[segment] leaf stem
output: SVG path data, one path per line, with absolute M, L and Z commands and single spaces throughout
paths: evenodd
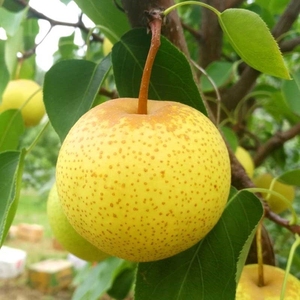
M 205 3 L 197 1 L 184 1 L 171 6 L 165 10 L 164 10 L 163 14 L 166 16 L 167 15 L 172 11 L 177 8 L 184 5 L 196 5 L 204 7 L 210 10 L 216 14 L 218 16 L 220 16 L 221 13 L 218 10 L 211 6 Z
M 151 14 L 147 15 L 152 18 L 148 24 L 152 33 L 152 35 L 150 47 L 146 61 L 143 71 L 140 88 L 139 92 L 138 103 L 138 114 L 147 114 L 147 107 L 148 95 L 151 73 L 152 69 L 157 52 L 160 46 L 160 40 L 162 21 L 160 14 Z
M 264 272 L 262 248 L 262 235 L 261 237 L 262 222 L 260 221 L 257 228 L 256 237 L 257 254 L 258 266 L 258 285 L 259 287 L 263 287 L 265 285 L 264 280 Z
M 280 296 L 280 300 L 283 300 L 285 295 L 286 287 L 288 279 L 288 276 L 290 273 L 291 266 L 293 258 L 295 254 L 295 252 L 297 248 L 300 244 L 300 236 L 296 234 L 296 236 L 295 234 L 296 239 L 291 247 L 290 251 L 286 268 L 285 273 L 285 275 L 282 287 Z

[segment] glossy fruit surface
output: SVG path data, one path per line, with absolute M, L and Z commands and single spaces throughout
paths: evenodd
M 280 213 L 287 209 L 288 209 L 289 205 L 283 200 L 277 196 L 271 194 L 267 199 L 267 195 L 266 193 L 262 193 L 262 195 L 267 201 L 272 211 L 276 213 Z M 292 186 L 284 184 L 278 181 L 276 181 L 273 187 L 273 190 L 281 194 L 291 203 L 292 203 L 295 197 L 295 188 Z M 258 187 L 261 188 L 270 189 L 271 184 L 274 177 L 270 174 L 269 173 L 265 173 L 253 179 L 254 184 Z
M 237 287 L 236 296 L 236 300 L 280 300 L 280 295 L 285 273 L 285 271 L 277 267 L 266 265 L 265 264 L 263 269 L 264 275 L 264 286 L 258 286 L 258 264 L 253 264 L 251 265 L 246 265 L 243 270 L 240 280 Z M 284 300 L 300 300 L 300 282 L 297 278 L 290 274 L 288 278 L 287 286 L 285 294 Z
M 62 209 L 57 191 L 56 184 L 54 184 L 50 191 L 48 198 L 47 205 L 47 213 L 51 229 L 54 236 L 57 240 L 63 247 L 66 250 L 77 257 L 87 261 L 93 261 L 91 262 L 101 261 L 107 258 L 108 256 L 86 240 L 76 232 L 69 222 Z
M 210 231 L 219 219 L 226 205 L 231 181 L 229 156 L 227 149 L 219 132 L 209 119 L 195 109 L 177 102 L 148 100 L 148 114 L 137 114 L 137 99 L 123 98 L 108 101 L 94 108 L 81 117 L 71 130 L 64 141 L 59 154 L 57 165 L 57 185 L 63 208 L 71 223 L 79 233 L 104 252 L 132 261 L 153 261 L 172 256 L 194 245 Z
M 0 113 L 9 109 L 21 109 L 21 113 L 26 127 L 37 125 L 41 120 L 45 113 L 45 109 L 43 101 L 43 96 L 41 88 L 37 83 L 31 80 L 23 79 L 19 79 L 17 80 L 13 80 L 9 82 L 3 94 L 2 101 L 0 105 Z
M 242 147 L 238 146 L 236 149 L 235 154 L 237 158 L 243 167 L 250 178 L 254 177 L 253 176 L 254 170 L 254 163 L 252 158 L 248 151 L 246 150 Z

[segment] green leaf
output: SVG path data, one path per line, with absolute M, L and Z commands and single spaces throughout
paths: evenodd
M 290 79 L 290 76 L 278 46 L 270 31 L 264 22 L 256 13 L 243 9 L 227 9 L 219 15 L 219 22 L 225 34 L 227 35 L 232 46 L 244 61 L 250 66 L 259 71 L 267 74 L 285 79 Z
M 229 83 L 233 78 L 233 70 L 234 64 L 229 62 L 217 61 L 211 63 L 205 70 L 208 76 L 212 79 L 216 86 L 218 88 L 222 87 Z M 203 73 L 201 76 L 201 90 L 204 92 L 209 92 L 214 91 L 214 88 L 209 79 Z
M 235 152 L 236 149 L 239 144 L 238 141 L 238 139 L 235 133 L 231 128 L 224 126 L 223 126 L 220 128 L 225 138 L 225 139 L 228 143 L 232 150 L 233 151 Z
M 24 49 L 25 51 L 34 49 L 36 37 L 39 32 L 39 30 L 38 19 L 27 19 L 23 22 L 24 30 Z
M 0 8 L 0 27 L 3 27 L 6 32 L 7 35 L 10 36 L 14 36 L 17 32 L 19 29 L 24 18 L 24 17 L 26 10 L 24 10 L 24 9 L 16 13 L 11 12 L 1 7 Z
M 8 69 L 6 65 L 5 58 L 5 41 L 1 40 L 0 41 L 0 99 L 2 99 L 2 95 L 9 81 L 10 75 Z M 1 104 L 1 100 L 0 102 Z
M 112 285 L 114 274 L 118 268 L 119 268 L 123 261 L 121 259 L 114 257 L 110 257 L 95 266 L 92 267 L 85 275 L 83 282 L 80 283 L 76 289 L 73 295 L 72 300 L 81 300 L 85 299 L 94 300 L 98 300 L 102 294 L 108 290 Z
M 16 150 L 19 144 L 20 138 L 20 137 L 23 133 L 25 128 L 22 116 L 19 110 L 7 110 L 0 114 L 0 152 L 3 152 L 9 150 Z
M 162 36 L 161 41 L 161 45 L 157 54 L 152 71 L 149 89 L 149 99 L 156 100 L 170 100 L 184 103 L 197 109 L 203 113 L 207 114 L 197 86 L 194 81 L 190 65 L 183 53 L 181 52 Z M 122 37 L 121 41 L 114 45 L 112 52 L 112 58 L 115 81 L 120 97 L 131 97 L 136 98 L 138 97 L 142 73 L 150 45 L 151 35 L 146 33 L 146 29 L 133 29 Z
M 289 185 L 300 186 L 300 169 L 295 169 L 286 172 L 277 177 L 277 180 L 284 183 Z
M 223 299 L 230 300 L 235 298 L 236 283 L 239 277 L 240 267 L 244 262 L 249 246 L 249 242 L 253 236 L 257 225 L 261 219 L 263 214 L 263 208 L 261 202 L 253 194 L 246 191 L 241 191 L 237 193 L 233 190 L 227 206 L 220 220 L 210 233 L 201 241 L 191 248 L 177 255 L 167 259 L 155 262 L 144 263 L 140 263 L 138 269 L 135 293 L 135 300 L 150 300 L 154 299 L 167 300 L 199 300 L 210 300 Z
M 19 196 L 20 190 L 20 181 L 22 172 L 20 167 L 23 163 L 25 154 L 24 152 L 14 151 L 8 151 L 0 153 L 0 179 L 1 177 L 0 186 L 0 247 L 1 247 L 8 232 L 10 226 L 14 218 L 18 203 Z
M 118 300 L 122 300 L 126 298 L 132 288 L 133 282 L 134 284 L 136 269 L 136 264 L 128 262 L 129 261 L 124 261 L 123 266 L 120 267 L 109 290 L 107 290 L 107 294 L 114 299 Z
M 19 11 L 24 9 L 24 5 L 17 2 L 18 1 L 12 0 L 4 0 L 3 5 L 4 8 L 12 12 L 19 12 Z M 24 3 L 25 4 L 29 2 L 29 0 L 25 0 Z
M 127 31 L 131 28 L 130 27 L 125 13 L 121 12 L 114 3 L 114 1 L 108 0 L 74 0 L 77 4 L 86 15 L 97 25 L 100 25 L 108 29 L 100 28 L 110 40 L 114 43 Z
M 299 116 L 300 116 L 300 100 L 299 102 L 300 96 L 300 73 L 299 71 L 292 74 L 292 76 L 293 80 L 288 81 L 284 81 L 282 87 L 282 92 L 286 103 L 293 112 Z
M 111 67 L 110 57 L 106 57 L 98 64 L 89 61 L 81 60 L 68 60 L 57 63 L 46 73 L 44 84 L 44 99 L 46 110 L 52 125 L 60 137 L 62 142 L 70 129 L 81 116 L 90 109 L 102 83 Z

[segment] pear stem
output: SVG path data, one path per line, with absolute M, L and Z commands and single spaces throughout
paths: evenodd
M 264 280 L 264 274 L 263 259 L 261 233 L 262 226 L 262 222 L 260 221 L 258 225 L 257 231 L 256 234 L 257 255 L 258 265 L 258 285 L 259 287 L 263 287 L 265 285 Z
M 161 14 L 156 11 L 152 12 L 147 12 L 147 16 L 150 20 L 148 24 L 152 35 L 150 47 L 146 61 L 143 71 L 140 88 L 139 92 L 138 103 L 138 114 L 147 114 L 147 107 L 148 95 L 151 73 L 152 69 L 156 55 L 160 46 L 160 37 L 161 33 L 162 19 Z

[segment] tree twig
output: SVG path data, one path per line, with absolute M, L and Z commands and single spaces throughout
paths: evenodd
M 293 138 L 299 134 L 300 134 L 300 123 L 298 123 L 292 127 L 288 130 L 284 132 L 278 132 L 272 137 L 264 144 L 259 147 L 256 152 L 256 154 L 254 158 L 254 162 L 256 167 L 260 165 L 264 160 L 267 156 L 268 156 L 273 152 L 278 149 L 287 141 Z

